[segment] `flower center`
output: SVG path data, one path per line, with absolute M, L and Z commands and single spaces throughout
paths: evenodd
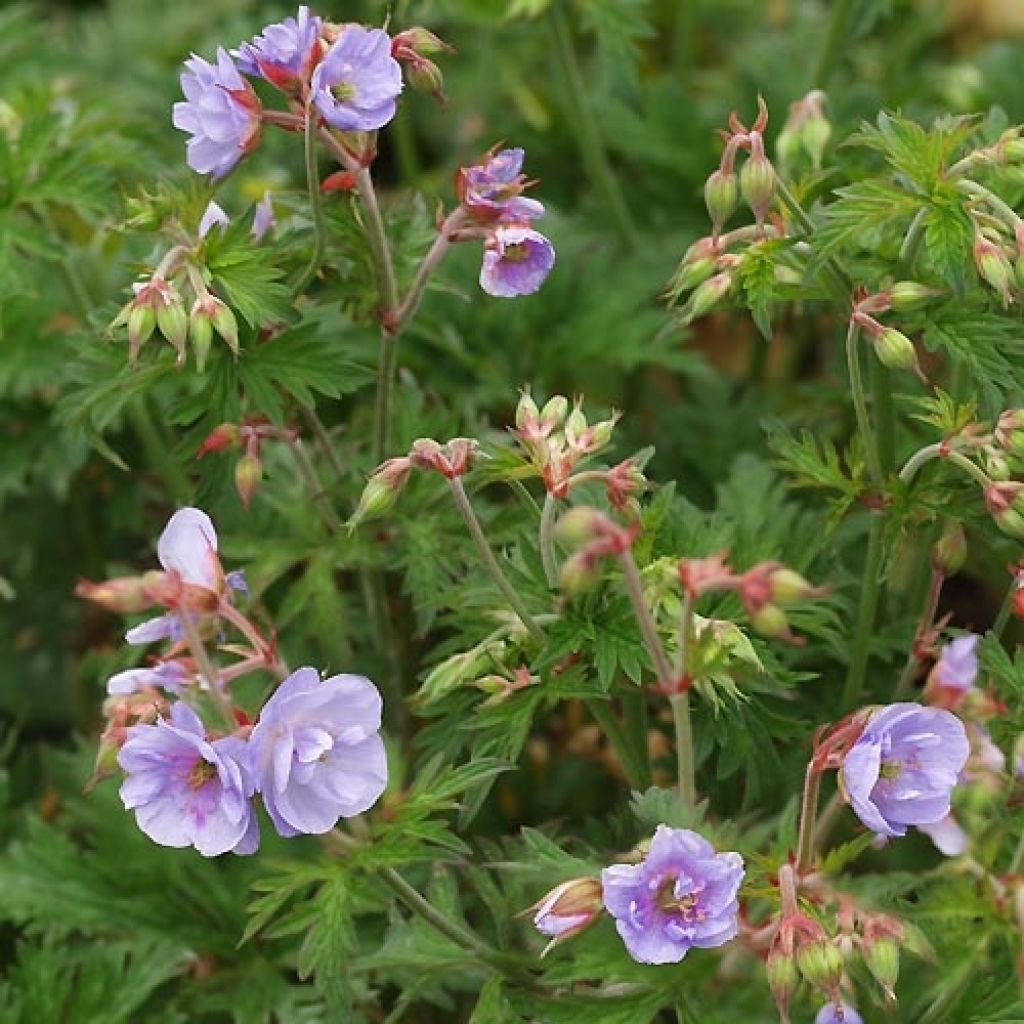
M 337 100 L 344 103 L 355 98 L 357 91 L 355 85 L 347 81 L 342 81 L 331 87 L 331 91 Z
M 187 777 L 187 782 L 190 788 L 198 790 L 217 775 L 217 771 L 215 765 L 201 758 L 193 765 Z
M 693 893 L 687 893 L 682 896 L 676 896 L 676 879 L 670 877 L 663 880 L 659 887 L 655 898 L 657 904 L 663 911 L 680 914 L 685 921 L 700 920 L 705 916 L 703 911 L 696 910 L 697 896 Z
M 505 246 L 503 253 L 503 259 L 509 262 L 517 263 L 526 261 L 529 257 L 529 252 L 525 243 L 510 243 Z
M 880 778 L 891 781 L 897 779 L 902 772 L 903 766 L 901 762 L 896 760 L 891 760 L 887 761 L 882 761 L 879 771 Z

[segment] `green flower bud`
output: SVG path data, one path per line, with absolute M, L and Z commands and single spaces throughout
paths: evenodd
M 518 402 L 515 415 L 515 423 L 517 428 L 521 430 L 529 423 L 536 423 L 540 416 L 539 410 L 534 400 L 528 391 L 523 391 Z
M 800 138 L 804 148 L 811 158 L 815 170 L 820 169 L 825 149 L 831 135 L 832 129 L 828 120 L 821 113 L 810 117 L 805 121 L 800 131 Z
M 839 949 L 825 938 L 808 942 L 798 948 L 796 952 L 797 965 L 802 976 L 811 985 L 829 994 L 836 990 L 841 978 L 843 969 L 843 960 Z
M 802 150 L 802 142 L 798 132 L 786 126 L 776 138 L 776 154 L 781 164 L 786 167 L 792 166 Z
M 916 371 L 918 367 L 917 355 L 913 343 L 904 334 L 893 328 L 885 328 L 873 341 L 876 354 L 880 361 L 889 368 L 895 369 Z
M 684 316 L 684 322 L 689 323 L 711 311 L 729 292 L 732 286 L 732 275 L 728 272 L 721 272 L 706 280 L 695 289 L 690 298 Z
M 994 447 L 988 447 L 984 450 L 985 470 L 990 478 L 996 481 L 1009 481 L 1013 474 L 1010 462 L 1003 451 Z
M 152 306 L 133 306 L 128 315 L 127 322 L 129 341 L 129 362 L 135 362 L 142 345 L 152 334 L 156 326 L 156 316 Z
M 777 1004 L 781 1007 L 788 1006 L 789 1001 L 799 981 L 799 973 L 793 957 L 775 952 L 770 952 L 766 960 L 765 966 L 768 983 L 773 996 Z
M 716 234 L 734 213 L 738 204 L 740 187 L 735 172 L 718 169 L 709 176 L 704 187 L 704 195 L 706 206 Z
M 893 309 L 899 312 L 913 311 L 924 306 L 934 297 L 942 293 L 937 290 L 917 282 L 908 280 L 895 282 L 888 291 L 891 304 Z
M 565 420 L 569 407 L 568 401 L 564 396 L 556 395 L 549 399 L 541 409 L 540 418 L 542 422 L 554 428 L 560 426 Z
M 599 576 L 596 560 L 583 550 L 569 557 L 562 563 L 559 573 L 559 583 L 562 590 L 569 596 L 576 596 L 590 590 L 597 583 Z
M 965 564 L 967 553 L 967 543 L 965 533 L 961 523 L 952 523 L 947 526 L 939 539 L 935 544 L 932 551 L 932 564 L 946 576 L 955 575 Z
M 772 600 L 782 606 L 797 603 L 820 594 L 819 590 L 798 573 L 787 568 L 773 570 L 769 577 Z
M 234 481 L 237 492 L 245 507 L 249 508 L 252 497 L 263 476 L 262 463 L 256 455 L 247 453 L 236 464 L 234 474 Z
M 979 234 L 976 238 L 973 251 L 975 263 L 980 277 L 999 293 L 1004 306 L 1009 305 L 1012 274 L 1010 264 L 1002 248 Z
M 558 521 L 555 528 L 555 533 L 558 539 L 569 548 L 578 548 L 590 542 L 600 535 L 602 526 L 606 521 L 606 517 L 596 509 L 584 506 L 577 506 L 566 512 Z
M 995 519 L 997 527 L 1004 533 L 1016 539 L 1024 539 L 1024 515 L 1014 507 L 1009 507 L 996 514 Z
M 239 352 L 238 330 L 236 317 L 230 308 L 224 303 L 219 300 L 215 300 L 217 304 L 212 320 L 213 328 L 229 347 L 236 358 Z
M 682 294 L 698 286 L 708 279 L 715 270 L 715 260 L 710 257 L 702 257 L 690 262 L 682 261 L 670 285 L 669 291 L 674 300 Z
M 763 220 L 770 208 L 775 194 L 776 178 L 774 168 L 763 154 L 749 156 L 740 172 L 740 190 L 745 201 L 759 223 Z
M 174 348 L 178 354 L 178 364 L 183 365 L 185 357 L 185 343 L 188 331 L 188 317 L 180 299 L 175 298 L 166 305 L 160 306 L 156 309 L 156 320 L 157 326 L 163 336 Z
M 750 620 L 752 628 L 761 635 L 773 639 L 784 639 L 790 636 L 788 620 L 784 612 L 778 605 L 766 603 L 752 615 Z
M 890 999 L 895 999 L 895 986 L 898 978 L 900 949 L 896 939 L 890 936 L 884 936 L 863 944 L 863 959 L 872 975 Z

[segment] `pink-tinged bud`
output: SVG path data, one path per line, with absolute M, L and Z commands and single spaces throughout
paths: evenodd
M 578 399 L 565 421 L 564 430 L 567 443 L 572 447 L 578 447 L 582 435 L 587 431 L 587 421 Z
M 727 271 L 716 274 L 698 286 L 693 292 L 688 303 L 683 316 L 684 323 L 688 324 L 701 317 L 713 309 L 728 295 L 733 283 L 731 274 Z
M 142 345 L 152 334 L 156 326 L 156 314 L 150 306 L 136 306 L 131 309 L 127 319 L 127 324 L 129 340 L 129 361 L 135 363 Z
M 429 58 L 418 56 L 408 59 L 406 65 L 406 75 L 410 85 L 416 90 L 432 97 L 443 104 L 446 98 L 443 89 L 443 75 L 439 67 Z
M 753 150 L 741 169 L 739 177 L 742 196 L 754 215 L 758 224 L 762 224 L 770 210 L 775 195 L 776 183 L 775 171 L 770 162 L 764 154 L 762 148 L 760 152 Z
M 1004 411 L 1000 416 L 995 431 L 996 439 L 1005 450 L 1015 456 L 1024 456 L 1024 410 L 1015 409 Z
M 399 59 L 397 51 L 408 49 L 420 54 L 455 53 L 454 48 L 439 38 L 436 34 L 421 26 L 414 26 L 395 35 L 392 39 L 392 54 Z
M 455 438 L 443 445 L 430 438 L 420 438 L 413 443 L 408 456 L 411 465 L 420 469 L 432 469 L 447 479 L 452 479 L 462 476 L 470 467 L 479 447 L 478 442 L 469 438 Z
M 766 603 L 750 616 L 751 627 L 759 634 L 767 638 L 794 642 L 795 638 L 790 630 L 787 617 L 784 612 L 778 605 Z
M 555 529 L 556 537 L 569 548 L 577 549 L 604 535 L 613 525 L 602 512 L 592 507 L 578 506 L 569 510 L 559 519 Z
M 545 956 L 550 949 L 578 934 L 595 922 L 603 909 L 601 882 L 595 878 L 579 878 L 562 883 L 526 911 L 533 913 L 533 922 L 538 931 L 552 939 L 540 955 Z
M 826 147 L 831 136 L 832 130 L 830 122 L 819 112 L 808 117 L 803 126 L 800 133 L 800 139 L 805 149 L 811 158 L 813 166 L 816 170 L 820 169 Z
M 383 514 L 393 507 L 400 492 L 407 482 L 413 467 L 412 461 L 407 457 L 391 459 L 382 464 L 367 482 L 357 507 L 348 523 L 349 531 L 353 530 L 363 521 Z
M 978 234 L 975 240 L 973 251 L 974 260 L 979 274 L 1000 296 L 1004 307 L 1008 306 L 1011 300 L 1011 280 L 1013 271 L 1005 254 L 1001 247 Z
M 719 234 L 722 227 L 734 213 L 738 205 L 740 188 L 735 172 L 719 168 L 708 177 L 704 187 L 704 198 L 715 236 Z
M 592 589 L 600 579 L 599 560 L 589 550 L 585 549 L 571 555 L 562 562 L 559 571 L 559 586 L 566 595 L 573 597 L 580 595 Z
M 796 962 L 802 976 L 811 985 L 830 995 L 838 990 L 843 970 L 843 957 L 838 949 L 827 937 L 802 943 L 796 950 Z
M 770 571 L 768 578 L 771 600 L 782 607 L 825 595 L 825 589 L 814 586 L 798 573 L 788 568 L 783 567 Z
M 255 491 L 261 482 L 263 475 L 262 463 L 256 454 L 246 453 L 236 464 L 234 472 L 234 481 L 237 492 L 244 506 L 248 509 Z
M 1024 515 L 1020 506 L 1024 489 L 1024 484 L 1011 481 L 996 481 L 985 488 L 984 495 L 986 505 L 1000 530 L 1012 537 L 1024 540 Z
M 335 172 L 324 178 L 321 184 L 321 191 L 325 193 L 344 192 L 352 191 L 356 186 L 358 176 L 356 172 L 345 170 Z
M 1000 482 L 1009 481 L 1014 474 L 1009 460 L 1004 452 L 998 448 L 989 446 L 983 450 L 984 465 L 987 475 L 994 480 Z
M 536 403 L 528 391 L 523 391 L 520 396 L 515 415 L 515 424 L 517 429 L 525 432 L 539 423 L 540 413 Z
M 239 446 L 241 442 L 241 432 L 238 426 L 230 423 L 223 423 L 210 432 L 198 448 L 196 454 L 197 459 L 202 458 L 205 454 L 222 451 Z
M 555 395 L 546 402 L 540 413 L 540 422 L 547 432 L 558 428 L 565 422 L 569 407 L 567 398 L 560 395 Z
M 188 317 L 180 299 L 176 299 L 168 305 L 157 308 L 156 317 L 157 326 L 163 336 L 172 346 L 178 354 L 177 362 L 179 366 L 183 365 L 185 360 L 185 344 L 188 331 Z
M 942 292 L 914 281 L 898 281 L 892 285 L 888 291 L 891 308 L 899 312 L 907 312 L 920 309 L 934 298 Z
M 788 953 L 774 946 L 768 953 L 765 963 L 765 967 L 768 984 L 782 1020 L 789 1021 L 789 1005 L 793 994 L 799 982 L 799 973 L 792 953 Z
M 87 580 L 81 580 L 76 584 L 74 592 L 75 596 L 99 605 L 109 611 L 119 614 L 132 614 L 144 611 L 153 606 L 155 602 L 148 589 L 146 577 L 140 576 L 114 578 L 98 583 Z
M 675 275 L 669 285 L 669 295 L 674 303 L 682 294 L 696 288 L 710 277 L 716 268 L 716 261 L 710 257 L 704 257 L 689 263 L 683 262 L 679 266 Z
M 1024 254 L 1019 254 L 1014 262 L 1014 282 L 1018 290 L 1024 290 Z
M 932 549 L 932 565 L 945 576 L 952 576 L 959 572 L 965 563 L 967 555 L 967 541 L 965 531 L 960 523 L 952 523 L 947 525 L 942 534 Z
M 886 327 L 872 339 L 876 355 L 884 365 L 892 369 L 908 370 L 920 374 L 916 350 L 910 339 L 894 328 Z
M 889 1000 L 896 1001 L 895 986 L 898 978 L 900 951 L 898 942 L 892 936 L 884 936 L 871 941 L 865 941 L 862 948 L 863 959 L 870 972 Z

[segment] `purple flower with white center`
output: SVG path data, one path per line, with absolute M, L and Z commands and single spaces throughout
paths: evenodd
M 107 680 L 107 694 L 118 696 L 130 695 L 143 688 L 150 687 L 161 688 L 179 697 L 185 687 L 196 680 L 195 673 L 186 668 L 179 660 L 168 660 L 152 666 L 129 669 L 116 674 Z
M 214 225 L 218 225 L 224 228 L 228 227 L 230 222 L 229 217 L 220 205 L 211 200 L 208 204 L 199 223 L 198 232 L 200 238 L 204 238 Z
M 856 1010 L 844 1003 L 837 1005 L 831 1002 L 820 1008 L 815 1018 L 815 1024 L 863 1024 L 863 1019 Z
M 875 711 L 843 760 L 839 779 L 845 795 L 863 824 L 881 836 L 893 837 L 905 835 L 908 826 L 931 825 L 949 815 L 951 795 L 969 754 L 969 744 L 963 723 L 952 712 L 939 708 L 926 708 L 914 703 L 896 703 Z
M 603 900 L 630 955 L 639 963 L 658 964 L 681 962 L 691 947 L 708 948 L 720 946 L 737 935 L 738 890 L 745 874 L 742 857 L 736 852 L 717 853 L 712 845 L 695 832 L 660 825 L 656 831 L 645 860 L 638 865 L 614 864 L 602 872 Z
M 250 76 L 260 76 L 287 92 L 308 78 L 320 55 L 320 39 L 321 18 L 311 15 L 308 7 L 303 5 L 298 8 L 297 15 L 267 26 L 249 42 L 242 43 L 234 54 L 241 72 Z
M 251 231 L 251 237 L 258 242 L 276 224 L 271 199 L 271 195 L 268 190 L 255 208 Z
M 197 172 L 219 178 L 228 173 L 243 156 L 253 148 L 258 140 L 261 122 L 261 105 L 249 84 L 242 78 L 227 52 L 218 47 L 216 65 L 194 55 L 185 63 L 186 71 L 181 76 L 181 84 L 186 100 L 175 104 L 173 110 L 173 125 L 192 135 L 187 144 L 187 164 Z
M 951 813 L 936 823 L 917 826 L 919 830 L 929 836 L 938 851 L 949 858 L 959 856 L 966 852 L 968 845 L 968 840 L 966 835 Z
M 486 223 L 499 220 L 505 222 L 528 222 L 544 215 L 544 207 L 540 202 L 520 195 L 527 184 L 521 172 L 524 155 L 523 148 L 503 149 L 480 163 L 459 169 L 458 190 L 462 205 L 477 220 Z
M 333 828 L 340 817 L 351 817 L 368 809 L 378 800 L 387 783 L 387 765 L 384 744 L 379 734 L 382 705 L 380 694 L 370 680 L 357 675 L 340 675 L 321 681 L 316 670 L 305 666 L 292 673 L 267 701 L 249 738 L 253 764 L 264 803 L 277 831 L 286 838 L 300 833 L 321 834 Z
M 499 224 L 488 237 L 485 246 L 479 280 L 481 288 L 491 296 L 508 298 L 536 293 L 555 263 L 555 251 L 549 240 L 542 234 L 524 225 L 509 225 Z
M 330 125 L 342 131 L 369 131 L 381 128 L 393 118 L 397 109 L 396 100 L 402 89 L 401 65 L 391 56 L 391 41 L 387 33 L 379 29 L 367 29 L 357 25 L 348 25 L 314 70 L 311 81 L 313 101 L 321 114 Z
M 980 638 L 975 634 L 968 634 L 952 641 L 944 646 L 934 670 L 936 680 L 939 685 L 963 691 L 970 689 L 973 685 L 978 673 L 977 645 Z
M 176 574 L 186 587 L 203 594 L 203 602 L 214 606 L 224 591 L 225 577 L 217 552 L 218 544 L 217 534 L 208 515 L 197 508 L 187 507 L 174 512 L 158 541 L 157 552 L 159 561 L 165 571 Z M 131 644 L 141 644 L 166 639 L 178 640 L 181 636 L 181 625 L 176 614 L 167 614 L 146 621 L 126 631 L 126 641 Z
M 126 741 L 118 755 L 118 762 L 127 775 L 119 791 L 125 808 L 134 811 L 139 828 L 157 844 L 177 848 L 193 846 L 207 858 L 231 851 L 240 854 L 254 853 L 259 843 L 258 824 L 250 799 L 254 791 L 246 742 L 235 736 L 208 741 L 201 719 L 185 703 L 179 702 L 172 706 L 168 720 L 161 719 L 154 725 L 142 724 L 129 727 Z

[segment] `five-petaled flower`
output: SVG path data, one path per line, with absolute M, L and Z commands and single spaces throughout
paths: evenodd
M 186 100 L 173 105 L 173 125 L 192 135 L 187 144 L 187 163 L 196 172 L 218 178 L 228 173 L 242 157 L 257 144 L 261 123 L 261 105 L 250 85 L 242 78 L 226 50 L 218 47 L 216 64 L 211 64 L 195 54 L 185 64 L 186 72 L 182 73 L 180 81 Z
M 193 846 L 204 856 L 214 856 L 230 851 L 240 854 L 254 853 L 259 843 L 258 826 L 250 798 L 254 790 L 245 741 L 233 736 L 208 740 L 200 717 L 182 701 L 170 709 L 169 720 L 159 719 L 155 725 L 143 724 L 130 727 L 117 759 L 126 776 L 119 792 L 126 809 L 134 810 L 139 829 L 158 844 L 171 847 Z
M 325 833 L 334 827 L 340 817 L 352 817 L 370 808 L 378 800 L 388 780 L 385 747 L 379 734 L 382 705 L 380 694 L 370 680 L 358 675 L 340 675 L 321 681 L 316 670 L 307 666 L 292 673 L 266 702 L 248 741 L 264 804 L 278 832 L 284 836 Z
M 498 224 L 486 239 L 479 281 L 481 288 L 491 296 L 508 298 L 534 293 L 538 290 L 555 263 L 555 251 L 550 241 L 542 234 L 523 224 Z
M 845 796 L 864 825 L 881 836 L 894 837 L 905 835 L 908 826 L 932 825 L 944 819 L 950 812 L 951 794 L 969 754 L 969 743 L 963 723 L 951 712 L 941 708 L 927 708 L 914 703 L 896 703 L 876 710 L 867 721 L 865 727 L 844 758 L 840 772 L 840 783 Z
M 397 98 L 402 89 L 401 67 L 391 54 L 391 41 L 387 33 L 379 29 L 367 29 L 355 24 L 344 26 L 339 37 L 314 70 L 311 81 L 312 98 L 319 112 L 331 126 L 344 132 L 376 130 L 386 125 L 395 115 Z
M 717 853 L 711 844 L 695 832 L 660 825 L 656 831 L 645 859 L 639 865 L 615 864 L 602 871 L 603 900 L 630 955 L 639 963 L 661 964 L 681 962 L 691 947 L 710 948 L 722 945 L 737 935 L 737 894 L 744 875 L 743 859 L 735 852 Z
M 457 178 L 457 190 L 463 207 L 477 221 L 483 223 L 502 222 L 529 222 L 544 215 L 544 207 L 539 201 L 520 195 L 529 184 L 521 172 L 524 156 L 524 149 L 516 147 L 490 154 L 478 164 L 460 168 Z
M 978 673 L 977 645 L 980 638 L 975 634 L 968 634 L 953 640 L 944 646 L 934 669 L 934 678 L 938 685 L 965 692 L 973 686 Z
M 239 68 L 245 75 L 262 77 L 284 91 L 293 91 L 308 79 L 321 54 L 320 34 L 321 18 L 311 15 L 308 6 L 303 5 L 298 8 L 297 15 L 266 26 L 261 34 L 240 45 L 235 53 Z
M 863 1019 L 857 1011 L 845 1003 L 837 1003 L 829 1002 L 820 1008 L 815 1018 L 815 1024 L 863 1024 Z

